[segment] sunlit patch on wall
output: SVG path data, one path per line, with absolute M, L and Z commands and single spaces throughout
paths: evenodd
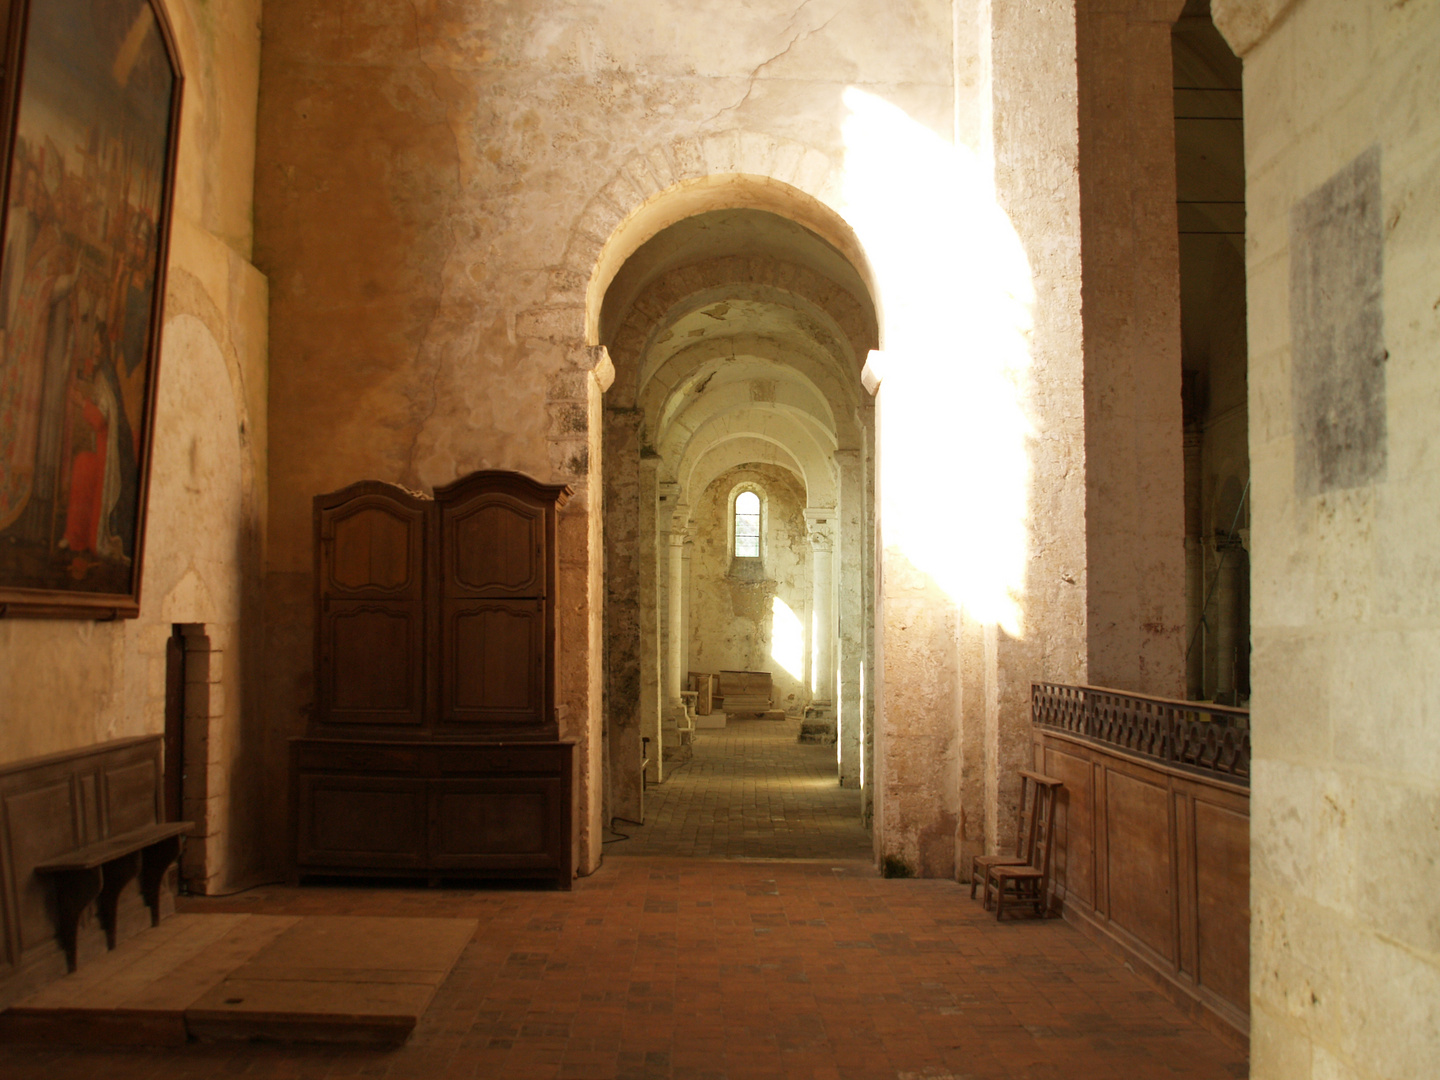
M 802 679 L 804 671 L 805 637 L 802 622 L 793 610 L 777 595 L 772 603 L 771 657 L 794 678 Z
M 1036 436 L 1022 404 L 1029 380 L 1031 311 L 1035 298 L 1027 257 L 1008 218 L 995 201 L 989 170 L 974 150 L 951 145 L 891 103 L 853 87 L 843 95 L 851 116 L 844 122 L 846 215 L 860 237 L 875 273 L 884 320 L 884 353 L 872 356 L 872 373 L 884 380 L 879 400 L 881 525 L 886 549 L 896 551 L 940 586 L 973 617 L 1019 637 L 1023 632 L 1024 575 L 1028 556 L 1028 441 Z

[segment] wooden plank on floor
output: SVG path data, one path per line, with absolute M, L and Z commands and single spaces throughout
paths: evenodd
M 189 1038 L 340 1042 L 362 1045 L 392 1045 L 403 1042 L 477 930 L 476 919 L 179 914 L 0 1013 L 0 1041 L 98 1045 L 177 1045 Z
M 314 916 L 304 918 L 206 992 L 186 1010 L 186 1025 L 193 1036 L 204 1039 L 260 1039 L 390 1045 L 404 1041 L 478 929 L 477 920 L 413 918 Z

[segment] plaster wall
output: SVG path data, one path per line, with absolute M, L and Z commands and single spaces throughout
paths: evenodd
M 258 689 L 261 614 L 257 600 L 265 531 L 267 427 L 267 282 L 250 262 L 256 88 L 259 69 L 259 0 L 214 5 L 194 0 L 170 0 L 166 4 L 185 77 L 157 401 L 139 618 L 109 623 L 62 620 L 0 620 L 0 763 L 76 749 L 113 739 L 164 731 L 165 645 L 175 623 L 204 624 L 214 651 L 206 678 L 213 681 L 202 730 L 209 769 L 196 778 L 186 810 L 197 815 L 205 858 L 186 869 L 196 888 L 219 889 L 252 880 L 264 864 L 262 796 L 263 731 L 250 723 Z
M 812 573 L 809 535 L 804 516 L 805 488 L 794 475 L 775 466 L 759 465 L 728 470 L 709 485 L 692 509 L 691 530 L 694 552 L 691 559 L 690 650 L 687 669 L 714 673 L 723 670 L 770 671 L 772 678 L 774 707 L 796 715 L 811 699 L 809 680 Z M 743 483 L 763 493 L 762 540 L 763 577 L 748 579 L 731 573 L 729 516 L 734 488 Z M 784 603 L 804 630 L 797 652 L 800 669 L 791 673 L 776 659 L 774 601 Z
M 1440 227 L 1440 4 L 1305 0 L 1293 4 L 1214 0 L 1215 23 L 1244 60 L 1248 224 L 1249 402 L 1253 513 L 1252 1058 L 1256 1080 L 1372 1080 L 1429 1075 L 1440 1052 L 1440 927 L 1433 898 L 1440 889 L 1434 843 L 1440 812 L 1440 731 L 1435 673 L 1440 659 L 1440 571 L 1432 536 L 1440 473 L 1433 422 L 1440 404 L 1440 270 L 1434 254 Z M 1348 381 L 1365 389 L 1334 400 L 1328 424 L 1312 421 L 1315 394 Z M 1341 423 L 1353 438 L 1326 441 Z

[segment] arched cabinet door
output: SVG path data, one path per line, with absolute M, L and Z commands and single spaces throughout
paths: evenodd
M 541 597 L 547 595 L 546 564 L 546 508 L 503 491 L 477 493 L 457 505 L 442 505 L 443 591 L 447 597 Z
M 567 487 L 542 485 L 517 473 L 484 470 L 435 492 L 439 527 L 439 727 L 445 735 L 557 737 L 554 713 L 556 547 L 557 511 L 571 492 Z
M 391 485 L 371 481 L 358 484 L 316 499 L 316 540 L 317 623 L 316 632 L 317 720 L 323 724 L 417 727 L 425 720 L 425 644 L 426 540 L 429 503 Z

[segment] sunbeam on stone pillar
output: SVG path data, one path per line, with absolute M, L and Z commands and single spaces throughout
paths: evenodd
M 925 573 L 974 619 L 1023 635 L 1024 579 L 1028 553 L 1027 506 L 1029 479 L 1027 443 L 1034 433 L 1022 403 L 1029 376 L 1031 309 L 1035 299 L 1027 258 L 1007 217 L 997 205 L 984 161 L 971 149 L 950 144 L 891 103 L 853 87 L 843 95 L 850 114 L 844 124 L 846 213 L 869 256 L 883 310 L 884 352 L 871 355 L 870 375 L 884 381 L 879 400 L 879 504 L 884 547 Z

